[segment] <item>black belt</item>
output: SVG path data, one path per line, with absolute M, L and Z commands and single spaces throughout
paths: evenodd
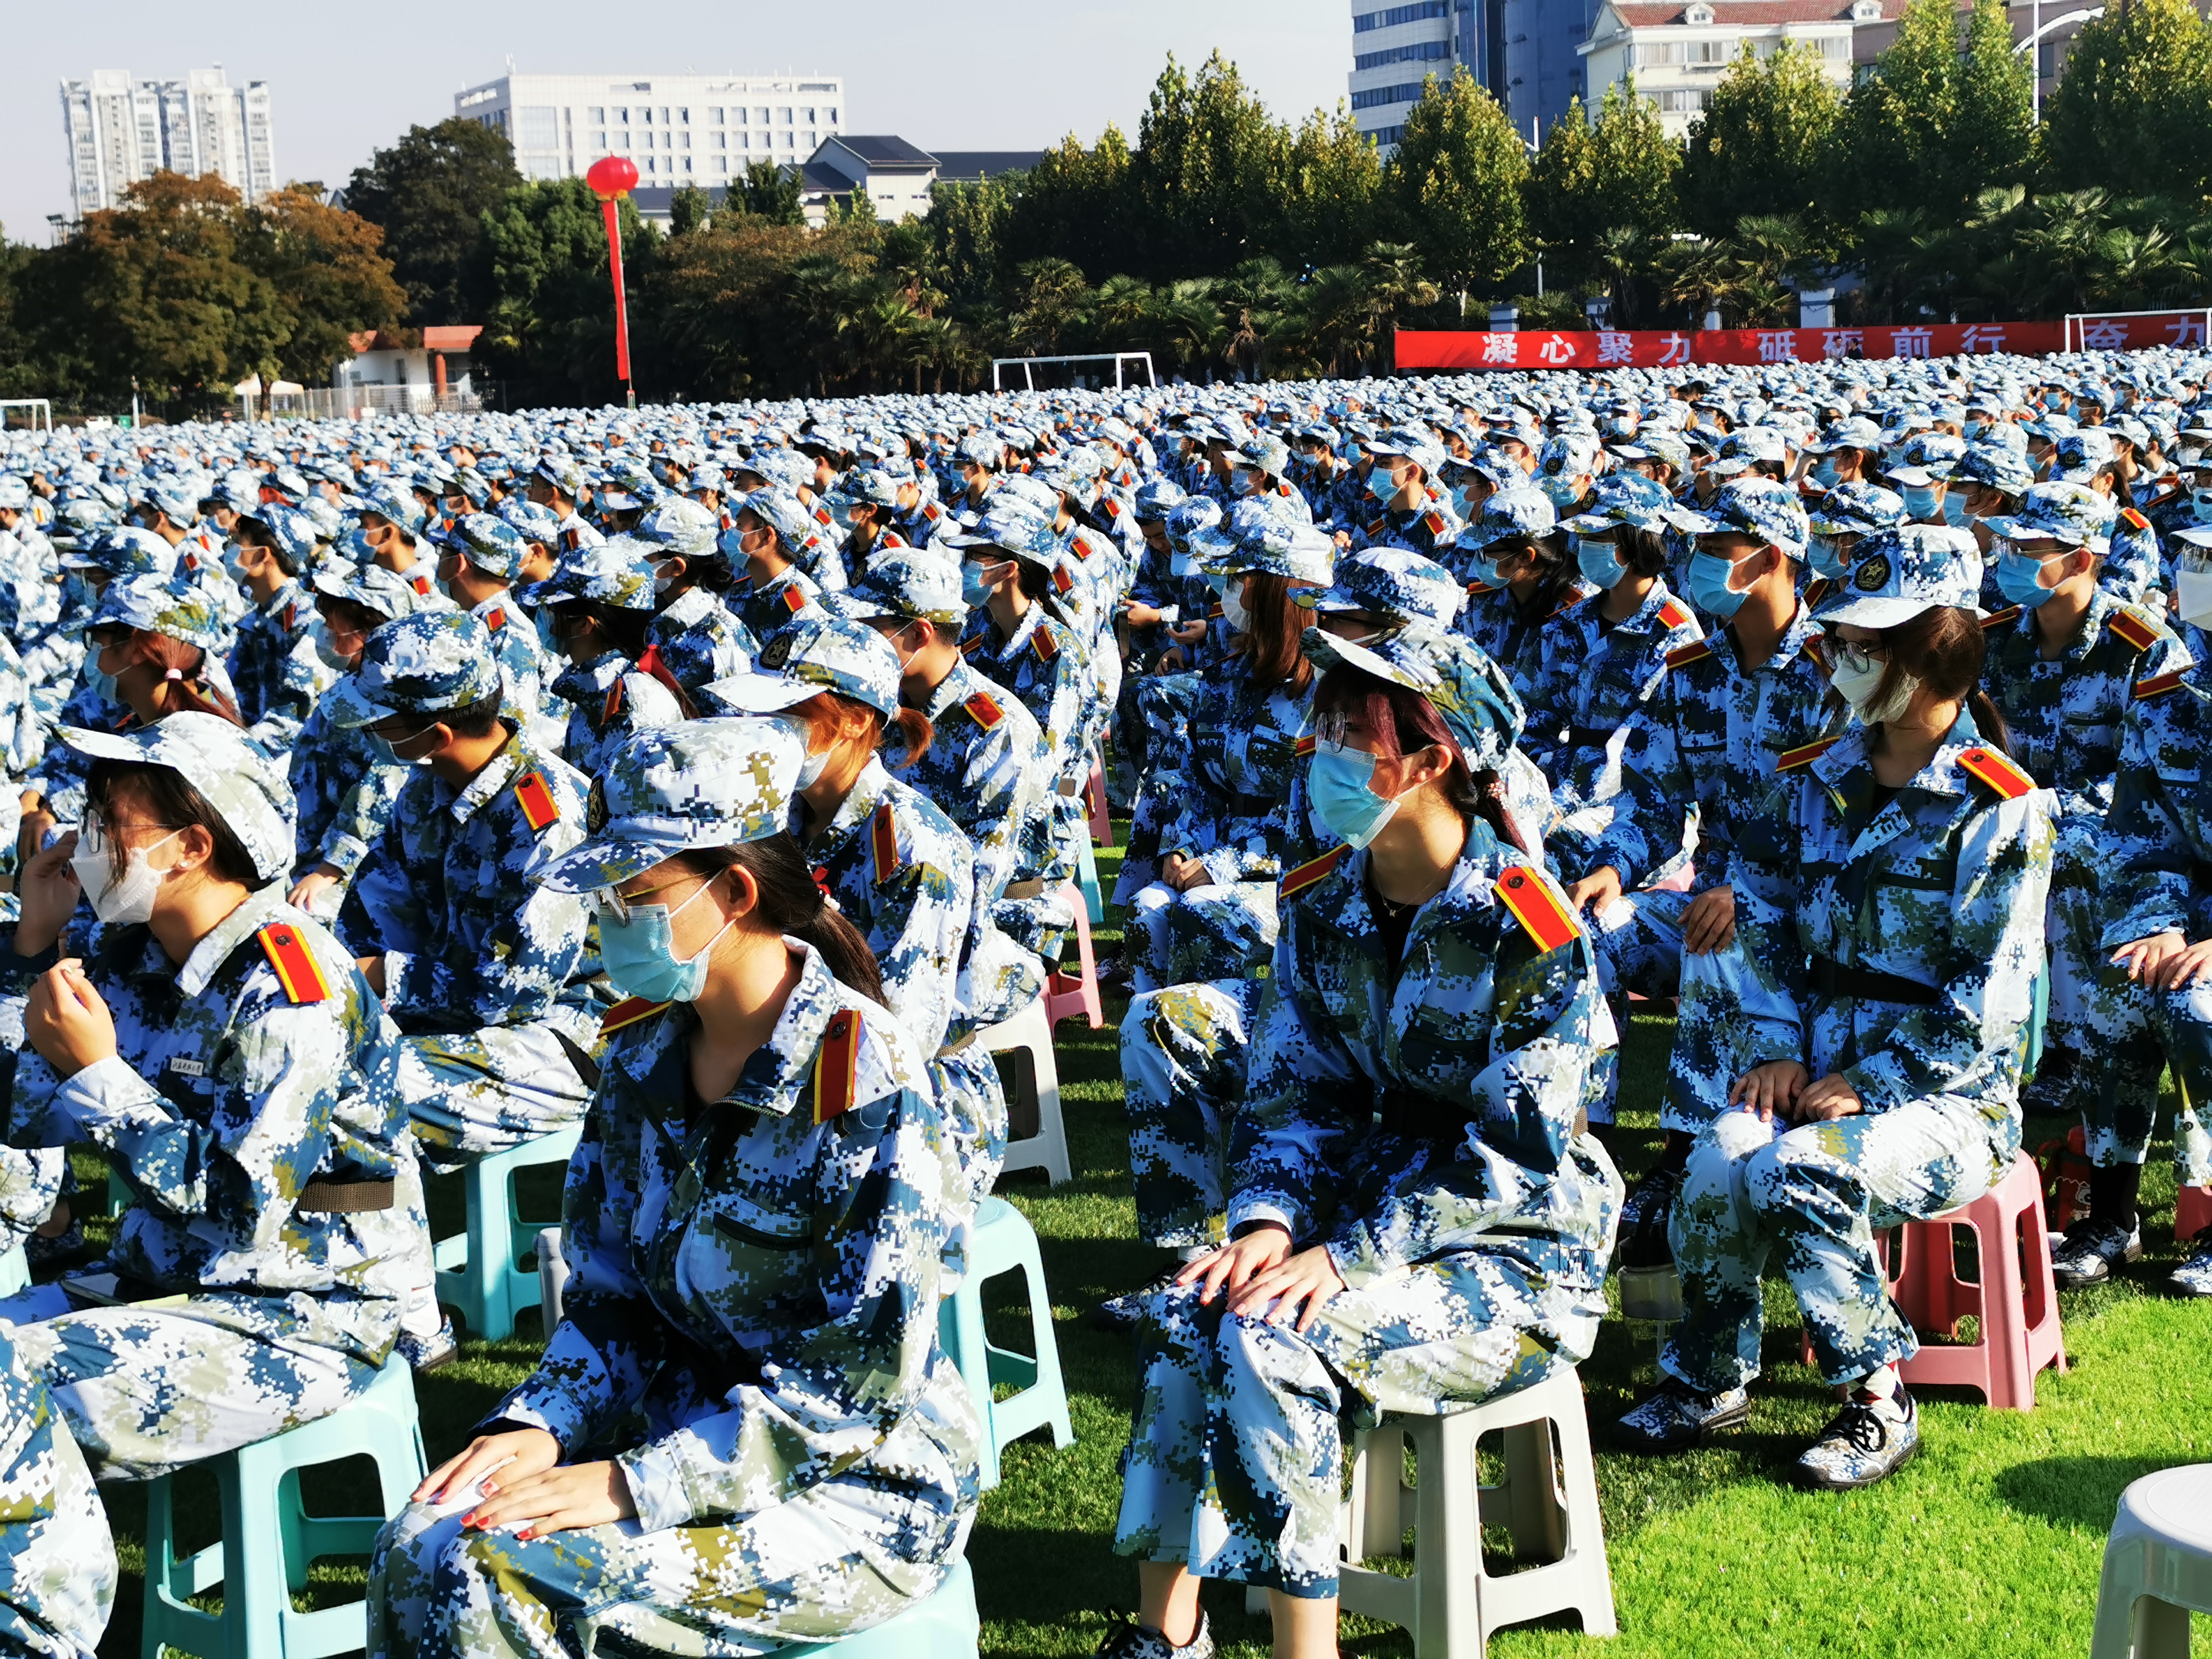
M 1899 976 L 1816 957 L 1811 959 L 1809 978 L 1813 988 L 1824 995 L 1849 997 L 1914 1006 L 1936 1006 L 1942 999 L 1937 988 Z
M 1569 727 L 1565 746 L 1572 749 L 1604 748 L 1619 727 L 1599 728 L 1578 726 Z
M 354 1213 L 389 1211 L 396 1206 L 395 1182 L 391 1180 L 340 1182 L 317 1179 L 308 1182 L 302 1189 L 295 1209 L 306 1213 Z

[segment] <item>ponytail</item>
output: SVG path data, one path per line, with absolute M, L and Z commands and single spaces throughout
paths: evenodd
M 678 866 L 710 879 L 732 868 L 742 868 L 753 877 L 759 895 L 757 914 L 762 927 L 781 935 L 794 936 L 817 951 L 839 982 L 875 1002 L 886 1003 L 880 969 L 864 936 L 828 899 L 826 892 L 815 881 L 799 845 L 787 833 L 781 833 L 729 848 L 694 849 L 674 856 Z
M 134 629 L 134 641 L 139 645 L 144 659 L 165 675 L 159 690 L 165 713 L 197 712 L 212 714 L 241 727 L 246 725 L 234 701 L 204 678 L 210 658 L 203 648 L 164 634 Z
M 884 755 L 886 764 L 895 770 L 906 770 L 923 758 L 933 738 L 933 724 L 921 710 L 902 707 L 888 717 L 872 705 L 841 693 L 823 690 L 795 707 L 793 712 L 807 720 L 811 733 L 817 732 L 833 744 L 863 740 Z

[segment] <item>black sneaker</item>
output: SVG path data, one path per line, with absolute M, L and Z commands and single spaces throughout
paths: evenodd
M 2119 1266 L 2139 1259 L 2142 1252 L 2140 1225 L 2124 1230 L 2115 1222 L 2093 1218 L 2077 1224 L 2051 1244 L 2051 1255 L 2055 1283 L 2061 1288 L 2077 1288 L 2107 1282 Z
M 1662 1164 L 1648 1173 L 1629 1191 L 1623 1202 L 1617 1235 L 1619 1242 L 1616 1255 L 1618 1265 L 1629 1269 L 1668 1266 L 1673 1260 L 1668 1229 L 1673 1206 L 1683 1182 L 1686 1170 Z
M 1142 1316 L 1148 1299 L 1172 1287 L 1184 1264 L 1178 1263 L 1144 1286 L 1109 1298 L 1096 1305 L 1086 1320 L 1091 1329 L 1111 1333 L 1133 1330 Z
M 1909 1393 L 1901 1385 L 1886 1399 L 1863 1389 L 1855 1391 L 1840 1412 L 1797 1462 L 1792 1473 L 1796 1485 L 1808 1489 L 1834 1491 L 1853 1490 L 1884 1480 L 1913 1455 L 1919 1443 L 1917 1408 Z
M 1160 1632 L 1131 1620 L 1111 1628 L 1095 1653 L 1103 1659 L 1212 1659 L 1215 1649 L 1208 1622 L 1202 1612 L 1200 1626 L 1191 1641 L 1180 1646 L 1169 1643 Z
M 1657 1391 L 1617 1421 L 1614 1430 L 1614 1443 L 1626 1451 L 1651 1454 L 1672 1453 L 1703 1444 L 1719 1431 L 1741 1424 L 1749 1418 L 1747 1389 L 1741 1386 L 1714 1394 L 1701 1393 L 1677 1377 L 1667 1376 Z

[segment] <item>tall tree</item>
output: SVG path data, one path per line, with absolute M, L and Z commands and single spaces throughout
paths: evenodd
M 1681 148 L 1666 136 L 1656 107 L 1628 85 L 1607 88 L 1595 124 L 1589 123 L 1579 98 L 1571 101 L 1565 115 L 1553 124 L 1530 168 L 1527 186 L 1528 230 L 1561 282 L 1571 285 L 1593 282 L 1603 275 L 1605 235 L 1621 230 L 1646 243 L 1671 231 L 1677 221 L 1676 181 L 1681 161 Z
M 335 364 L 352 355 L 349 336 L 397 323 L 407 299 L 382 251 L 380 228 L 355 214 L 330 207 L 311 189 L 292 186 L 274 192 L 245 213 L 240 255 L 270 284 L 286 322 L 286 336 L 274 367 L 282 377 L 307 385 L 327 384 Z
M 1875 208 L 1918 205 L 1960 205 L 1972 192 L 1960 190 L 1951 140 L 1957 127 L 1960 70 L 1958 15 L 1954 0 L 1909 0 L 1893 40 L 1847 94 L 1838 134 L 1839 150 L 1832 173 L 1846 216 Z
M 2054 182 L 2062 186 L 2200 197 L 2212 191 L 2212 29 L 2187 0 L 2125 0 L 2086 24 L 2075 39 L 2062 80 L 2048 103 L 2043 135 Z
M 1690 131 L 1680 185 L 1683 214 L 1689 228 L 1707 238 L 1725 237 L 1743 216 L 1816 215 L 1827 194 L 1831 144 L 1843 101 L 1816 50 L 1786 41 L 1762 63 L 1748 46 L 1713 88 L 1707 108 Z
M 933 187 L 931 210 L 925 219 L 946 292 L 957 302 L 972 304 L 984 298 L 1000 282 L 1004 232 L 1026 187 L 1026 174 L 1016 173 L 967 184 L 939 184 Z
M 1119 128 L 1109 124 L 1095 146 L 1087 147 L 1073 133 L 1044 154 L 1024 178 L 1021 190 L 1000 230 L 1001 276 L 1030 262 L 1048 258 L 1071 261 L 1091 278 L 1102 277 L 1127 258 L 1131 155 Z
M 1978 199 L 1983 191 L 2028 181 L 2036 155 L 2033 100 L 2033 54 L 2015 52 L 2005 0 L 1974 0 L 1968 27 L 1966 52 L 1960 65 L 1955 125 L 1949 139 L 1958 150 L 1957 166 L 1967 200 Z
M 1401 141 L 1386 174 L 1385 190 L 1404 239 L 1419 246 L 1431 276 L 1447 289 L 1467 289 L 1497 283 L 1524 264 L 1529 253 L 1522 201 L 1528 164 L 1525 149 L 1499 106 L 1462 64 L 1446 83 L 1427 76 L 1421 97 L 1407 112 Z
M 796 226 L 805 223 L 800 181 L 795 170 L 788 171 L 769 161 L 756 159 L 749 163 L 742 177 L 726 195 L 725 209 L 773 224 Z
M 1236 66 L 1215 52 L 1193 77 L 1171 56 L 1152 90 L 1129 169 L 1136 217 L 1125 236 L 1140 273 L 1156 280 L 1221 274 L 1272 245 L 1291 137 L 1245 85 Z
M 1347 106 L 1340 103 L 1334 113 L 1316 110 L 1304 121 L 1289 143 L 1279 204 L 1279 222 L 1273 253 L 1295 270 L 1353 260 L 1376 236 L 1382 169 L 1374 139 L 1358 129 Z
M 408 298 L 406 320 L 416 325 L 483 322 L 491 297 L 481 219 L 522 181 L 514 165 L 512 147 L 504 135 L 455 116 L 429 127 L 412 126 L 391 149 L 375 151 L 368 165 L 355 171 L 345 191 L 348 209 L 383 230 L 383 250 Z

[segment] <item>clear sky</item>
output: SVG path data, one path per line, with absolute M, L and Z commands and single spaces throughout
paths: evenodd
M 792 70 L 844 77 L 848 131 L 897 134 L 927 149 L 1042 149 L 1072 130 L 1090 140 L 1111 119 L 1132 137 L 1148 89 L 1169 52 L 1194 64 L 1216 46 L 1232 58 L 1278 116 L 1291 118 L 1346 96 L 1352 8 L 1347 0 L 813 0 L 801 4 L 662 0 L 535 0 L 530 4 L 392 0 L 362 5 L 295 0 L 66 0 L 8 7 L 8 49 L 0 67 L 0 224 L 12 240 L 46 241 L 45 216 L 70 206 L 58 82 L 107 68 L 161 79 L 220 62 L 234 86 L 256 78 L 272 83 L 280 177 L 337 183 L 408 126 L 450 116 L 455 90 L 503 74 L 509 55 L 520 71 L 764 74 Z

